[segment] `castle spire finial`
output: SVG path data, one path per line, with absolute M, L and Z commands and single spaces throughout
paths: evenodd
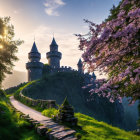
M 34 43 L 35 41 L 35 34 L 34 36 Z

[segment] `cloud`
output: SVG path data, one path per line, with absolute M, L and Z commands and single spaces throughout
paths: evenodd
M 46 8 L 45 9 L 46 14 L 50 16 L 59 16 L 58 10 L 57 12 L 56 9 L 58 9 L 58 8 L 63 6 L 66 4 L 62 1 L 64 0 L 46 0 L 46 2 L 44 4 Z
M 16 10 L 12 11 L 15 13 L 13 14 L 18 14 L 20 12 Z

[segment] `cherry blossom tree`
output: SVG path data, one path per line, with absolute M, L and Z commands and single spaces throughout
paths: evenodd
M 80 42 L 79 48 L 83 51 L 82 57 L 84 61 L 84 68 L 89 70 L 91 73 L 95 70 L 99 70 L 104 73 L 108 74 L 108 79 L 106 80 L 95 81 L 96 85 L 96 88 L 91 90 L 91 94 L 95 93 L 101 96 L 108 97 L 112 103 L 116 98 L 121 101 L 122 97 L 131 97 L 130 103 L 132 103 L 138 99 L 140 99 L 140 0 L 122 0 L 117 8 L 118 10 L 115 16 L 111 20 L 107 20 L 98 25 L 90 21 L 86 20 L 84 21 L 89 24 L 90 32 L 86 35 L 77 35 Z

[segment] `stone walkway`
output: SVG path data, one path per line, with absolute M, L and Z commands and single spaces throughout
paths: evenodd
M 51 129 L 51 132 L 49 133 L 50 137 L 50 139 L 67 140 L 76 140 L 75 136 L 74 138 L 75 130 L 65 128 L 64 126 L 60 125 L 57 123 L 56 123 L 51 119 L 45 116 L 44 116 L 39 112 L 29 107 L 14 99 L 13 95 L 12 97 L 10 97 L 11 104 L 18 110 L 26 115 L 30 115 L 28 116 L 33 119 L 38 121 L 41 125 L 42 124 L 49 129 Z

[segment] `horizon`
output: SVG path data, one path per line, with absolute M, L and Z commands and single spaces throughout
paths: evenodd
M 79 42 L 74 34 L 84 34 L 89 31 L 88 24 L 84 23 L 83 19 L 87 19 L 92 21 L 98 24 L 105 20 L 109 16 L 109 11 L 113 5 L 117 6 L 120 0 L 105 0 L 107 1 L 99 0 L 101 1 L 95 0 L 73 0 L 69 1 L 65 0 L 39 0 L 41 1 L 33 0 L 28 1 L 26 0 L 23 1 L 19 0 L 12 0 L 12 2 L 9 0 L 0 0 L 1 5 L 0 6 L 0 17 L 9 16 L 11 17 L 11 22 L 15 28 L 15 39 L 19 38 L 25 42 L 20 46 L 17 55 L 19 59 L 15 64 L 14 70 L 23 72 L 27 72 L 25 65 L 28 61 L 28 54 L 30 51 L 34 41 L 35 36 L 35 41 L 38 49 L 41 54 L 41 62 L 47 63 L 46 54 L 49 50 L 49 46 L 52 40 L 54 34 L 55 39 L 59 47 L 59 51 L 62 53 L 61 66 L 69 66 L 77 70 L 77 64 L 80 57 L 81 57 L 82 51 L 79 50 L 78 47 Z M 100 77 L 105 77 L 103 76 L 99 76 L 99 72 L 94 73 Z

